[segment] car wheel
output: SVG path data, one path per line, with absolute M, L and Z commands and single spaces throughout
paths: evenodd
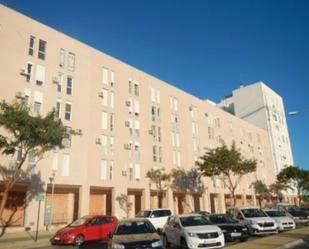
M 247 238 L 242 238 L 241 237 L 240 242 L 246 242 L 247 240 Z
M 75 239 L 74 244 L 75 246 L 79 246 L 83 244 L 84 242 L 84 236 L 82 235 L 77 235 Z
M 168 240 L 166 235 L 164 233 L 163 238 L 163 248 L 165 249 L 170 246 L 170 244 Z
M 186 243 L 185 239 L 182 238 L 181 240 L 181 244 L 180 248 L 183 249 L 188 249 L 187 243 Z

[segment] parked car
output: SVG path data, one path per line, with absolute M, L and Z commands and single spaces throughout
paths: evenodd
M 267 215 L 275 220 L 278 226 L 278 230 L 281 231 L 289 230 L 291 229 L 295 229 L 296 225 L 293 219 L 289 216 L 288 216 L 286 212 L 280 210 L 274 209 L 265 209 L 264 211 Z
M 162 229 L 166 222 L 169 216 L 173 215 L 172 214 L 171 210 L 166 208 L 161 208 L 157 209 L 142 210 L 134 217 L 139 218 L 146 218 L 150 221 L 151 221 L 155 228 L 160 228 Z
M 72 244 L 78 246 L 82 244 L 86 241 L 95 240 L 107 239 L 108 233 L 114 230 L 118 220 L 115 216 L 100 215 L 96 215 L 94 216 L 85 216 L 81 218 L 76 220 L 70 224 L 63 228 L 57 231 L 54 236 L 50 240 L 51 244 Z
M 204 216 L 210 215 L 210 212 L 206 211 L 198 211 L 197 213 L 202 215 L 206 215 Z
M 277 206 L 278 209 L 287 212 L 288 215 L 295 221 L 296 225 L 296 226 L 300 226 L 309 225 L 309 218 L 307 213 L 303 210 L 298 207 L 298 206 L 290 204 L 282 203 L 278 203 Z
M 210 221 L 213 225 L 217 225 L 222 231 L 224 233 L 225 241 L 233 241 L 238 240 L 242 242 L 246 241 L 249 237 L 248 230 L 245 225 L 241 223 L 236 219 L 232 216 L 225 214 L 213 214 L 208 216 L 208 217 Z
M 108 249 L 129 249 L 144 248 L 163 249 L 163 245 L 162 241 L 158 232 L 153 225 L 148 219 L 140 219 L 138 218 L 136 219 L 123 220 L 119 222 L 114 231 L 109 233 Z
M 221 230 L 218 226 L 212 225 L 209 220 L 205 216 L 197 214 L 187 214 L 185 215 L 174 215 L 168 218 L 168 220 L 164 227 L 162 232 L 163 236 L 163 242 L 166 249 L 170 244 L 184 248 L 220 248 L 224 247 L 225 243 L 224 236 Z
M 249 234 L 256 235 L 273 234 L 278 233 L 277 226 L 277 224 L 274 219 L 273 219 L 266 215 L 267 214 L 260 209 L 256 207 L 248 206 L 244 206 L 242 207 L 232 207 L 228 208 L 227 213 L 233 216 L 241 222 L 243 222 L 246 227 L 248 228 Z

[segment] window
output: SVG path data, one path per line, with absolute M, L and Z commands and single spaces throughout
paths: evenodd
M 138 136 L 140 135 L 140 122 L 138 120 L 134 120 L 134 123 L 135 135 Z
M 58 169 L 58 153 L 55 152 L 53 155 L 52 164 L 52 170 L 55 171 Z
M 30 170 L 34 168 L 36 164 L 36 156 L 34 152 L 32 151 L 30 151 L 28 155 L 28 167 Z
M 174 98 L 174 109 L 177 113 L 178 109 L 178 102 L 176 98 Z
M 102 100 L 102 104 L 103 106 L 107 106 L 108 104 L 108 91 L 106 89 L 102 89 L 102 96 L 103 94 Z
M 102 180 L 106 180 L 107 178 L 107 161 L 105 160 L 101 160 L 101 178 Z
M 102 129 L 107 130 L 108 122 L 107 118 L 108 120 L 107 112 L 102 112 L 101 127 Z
M 34 113 L 39 114 L 41 113 L 41 109 L 43 100 L 43 96 L 41 92 L 34 92 L 34 103 L 33 107 Z
M 140 112 L 139 100 L 138 102 L 138 100 L 134 100 L 134 112 L 136 116 L 138 116 Z
M 34 48 L 35 38 L 34 36 L 30 36 L 29 47 L 28 51 L 28 55 L 29 55 L 33 56 L 34 52 Z
M 66 94 L 68 95 L 72 95 L 73 91 L 73 78 L 69 76 L 67 77 L 67 81 Z
M 102 80 L 103 84 L 106 84 L 107 86 L 108 82 L 108 69 L 103 67 L 102 72 Z
M 132 94 L 132 82 L 130 79 L 128 82 L 129 94 Z
M 156 120 L 156 110 L 155 106 L 152 106 L 151 109 L 151 120 L 154 121 Z
M 136 82 L 134 84 L 134 92 L 135 96 L 139 96 L 139 84 L 140 83 Z
M 134 150 L 135 156 L 135 160 L 139 161 L 140 159 L 140 144 L 137 142 L 135 142 Z
M 75 54 L 71 52 L 69 52 L 68 55 L 68 70 L 73 71 L 75 70 Z
M 41 66 L 42 65 L 37 65 L 36 72 L 36 84 L 38 85 L 42 85 L 44 83 L 45 79 L 45 67 Z
M 59 62 L 59 66 L 62 67 L 64 66 L 65 60 L 65 50 L 61 48 L 60 51 Z
M 72 107 L 71 103 L 66 103 L 65 106 L 65 120 L 71 121 L 72 119 Z
M 61 116 L 61 100 L 57 100 L 56 107 L 56 115 L 59 119 Z
M 153 148 L 153 161 L 156 162 L 157 160 L 157 146 L 154 145 Z
M 158 104 L 160 104 L 160 92 L 158 89 L 156 92 L 156 99 Z
M 162 141 L 161 134 L 161 129 L 162 128 L 158 127 L 158 142 L 161 142 Z
M 39 42 L 38 58 L 44 60 L 45 60 L 46 54 L 46 41 L 40 39 Z
M 110 85 L 113 86 L 114 86 L 115 80 L 115 75 L 114 71 L 111 71 L 110 74 Z
M 173 157 L 173 164 L 176 165 L 176 151 L 173 151 L 172 155 Z
M 26 80 L 28 83 L 31 79 L 33 66 L 31 63 L 27 63 L 27 67 L 26 72 L 27 73 L 26 78 Z
M 113 108 L 114 108 L 114 92 L 110 92 L 110 107 Z
M 151 88 L 151 101 L 154 102 L 156 101 L 156 93 L 154 88 Z
M 58 74 L 59 79 L 58 77 L 57 90 L 58 92 L 62 92 L 62 87 L 64 80 L 64 75 L 61 73 Z
M 181 156 L 180 151 L 177 151 L 177 166 L 181 166 Z
M 159 147 L 158 150 L 158 160 L 161 164 L 162 162 L 162 147 Z
M 112 161 L 110 161 L 109 170 L 109 179 L 112 180 L 113 178 L 113 174 L 114 162 Z
M 113 131 L 114 129 L 114 115 L 112 112 L 110 115 L 110 131 Z
M 64 176 L 69 176 L 70 168 L 70 155 L 66 154 L 64 154 L 63 157 L 62 168 L 61 175 Z
M 39 102 L 34 102 L 34 113 L 36 114 L 40 114 L 41 110 L 41 103 Z
M 130 181 L 133 181 L 134 172 L 133 171 L 133 164 L 130 164 L 129 167 L 129 177 Z
M 103 135 L 101 137 L 102 154 L 105 155 L 108 153 L 108 149 L 107 136 Z
M 114 155 L 114 149 L 115 151 L 114 144 L 114 137 L 110 137 L 110 154 L 113 155 Z
M 177 133 L 175 134 L 176 146 L 176 147 L 180 147 L 180 135 L 181 134 Z

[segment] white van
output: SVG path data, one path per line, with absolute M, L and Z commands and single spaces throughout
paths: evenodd
M 266 213 L 259 208 L 250 206 L 244 206 L 242 207 L 232 207 L 228 208 L 227 213 L 233 216 L 240 221 L 244 223 L 244 224 L 248 229 L 250 234 L 254 235 L 273 234 L 278 233 L 278 227 L 276 221 L 268 216 Z
M 134 217 L 141 218 L 147 218 L 153 224 L 156 229 L 158 228 L 162 229 L 166 222 L 169 216 L 173 215 L 172 214 L 171 210 L 167 208 L 159 208 L 157 209 L 142 210 Z

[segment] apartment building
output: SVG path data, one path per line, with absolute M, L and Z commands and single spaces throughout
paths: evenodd
M 272 154 L 275 169 L 275 173 L 278 174 L 284 167 L 293 165 L 293 159 L 287 124 L 283 101 L 280 95 L 279 95 L 262 82 L 256 82 L 256 83 L 244 86 L 242 85 L 237 89 L 233 90 L 231 95 L 222 100 L 219 106 L 236 116 L 249 122 L 268 131 L 271 144 Z
M 151 168 L 165 168 L 166 173 L 177 167 L 190 169 L 207 148 L 214 148 L 223 144 L 230 145 L 234 142 L 246 158 L 257 158 L 258 166 L 257 171 L 245 177 L 237 191 L 237 204 L 256 204 L 256 198 L 250 184 L 257 179 L 263 179 L 267 184 L 274 181 L 273 162 L 269 138 L 267 131 L 222 110 L 209 101 L 199 99 L 173 86 L 51 28 L 19 13 L 0 5 L 0 48 L 1 56 L 0 99 L 11 101 L 17 98 L 27 102 L 34 115 L 40 114 L 44 115 L 54 107 L 65 125 L 79 131 L 82 135 L 68 138 L 64 140 L 65 149 L 48 152 L 43 161 L 38 162 L 34 173 L 43 183 L 41 192 L 45 196 L 40 215 L 40 227 L 47 226 L 52 216 L 51 224 L 65 224 L 82 215 L 99 213 L 116 215 L 121 218 L 127 215 L 117 200 L 122 196 L 126 196 L 131 204 L 127 214 L 131 217 L 142 208 L 169 207 L 176 213 L 191 212 L 185 204 L 188 197 L 187 193 L 175 192 L 170 189 L 160 193 L 145 175 Z M 204 210 L 222 212 L 232 203 L 227 190 L 217 178 L 204 178 L 205 192 L 194 194 L 192 210 Z M 15 226 L 35 228 L 39 202 L 34 198 L 25 209 L 19 207 Z M 38 186 L 33 181 L 18 184 L 12 194 L 21 201 L 27 192 L 37 190 Z M 36 158 L 29 156 L 27 164 L 32 165 L 36 163 Z

